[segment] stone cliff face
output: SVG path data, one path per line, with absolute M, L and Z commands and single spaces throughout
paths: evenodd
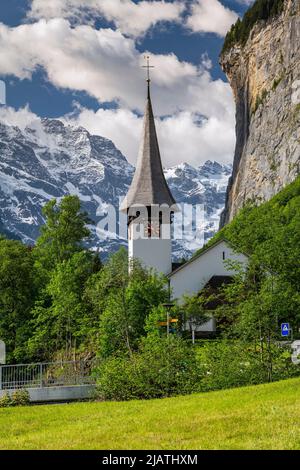
M 221 219 L 221 226 L 230 221 L 247 201 L 254 200 L 260 203 L 269 199 L 300 174 L 300 0 L 286 0 L 284 9 L 281 15 L 266 22 L 258 22 L 253 28 L 245 46 L 236 45 L 222 55 L 220 63 L 230 82 L 236 102 L 236 130 L 237 140 L 234 159 L 233 173 L 228 186 L 226 206 Z

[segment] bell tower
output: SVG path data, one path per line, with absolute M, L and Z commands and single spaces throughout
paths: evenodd
M 121 211 L 127 213 L 128 231 L 129 260 L 139 259 L 146 268 L 154 268 L 159 273 L 168 274 L 172 271 L 171 228 L 173 213 L 178 210 L 177 206 L 168 186 L 164 176 L 154 119 L 150 91 L 150 73 L 149 56 L 147 59 L 147 98 L 143 124 L 143 131 L 135 173 L 130 187 L 121 207 Z

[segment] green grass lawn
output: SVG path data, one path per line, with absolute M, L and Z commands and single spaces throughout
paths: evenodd
M 110 402 L 104 403 L 81 403 L 0 409 L 0 449 L 147 449 L 177 449 L 300 449 L 300 378 L 277 383 L 167 399 L 147 401 L 135 401 L 123 403 Z

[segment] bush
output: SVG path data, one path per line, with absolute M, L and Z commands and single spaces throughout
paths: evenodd
M 198 360 L 202 363 L 206 370 L 205 376 L 202 382 L 202 389 L 206 391 L 213 390 L 224 389 L 261 383 L 267 380 L 263 376 L 263 372 L 259 364 L 259 358 L 257 353 L 247 349 L 246 345 L 239 342 L 221 340 L 223 341 L 205 342 L 198 352 Z
M 24 390 L 16 390 L 12 395 L 12 402 L 13 406 L 25 406 L 29 404 L 30 402 L 29 392 L 27 390 L 23 389 Z
M 7 391 L 0 399 L 0 408 L 16 406 L 25 406 L 29 404 L 30 403 L 30 399 L 28 391 L 24 389 L 25 390 L 17 390 L 13 393 L 11 397 Z
M 13 404 L 12 400 L 8 392 L 6 392 L 0 399 L 0 408 L 3 408 L 12 406 Z
M 250 343 L 246 343 L 241 341 L 225 340 L 205 342 L 198 348 L 198 360 L 202 365 L 206 372 L 201 383 L 201 389 L 205 391 L 224 389 L 269 382 L 269 365 L 261 354 L 258 347 Z M 286 379 L 300 375 L 300 368 L 292 364 L 291 357 L 291 352 L 289 348 L 283 348 L 274 343 L 272 346 L 272 379 L 273 381 Z
M 98 395 L 101 399 L 110 400 L 122 400 L 159 398 L 181 394 L 188 394 L 200 390 L 201 371 L 197 362 L 194 349 L 189 346 L 180 338 L 173 336 L 163 338 L 159 338 L 151 335 L 142 341 L 139 351 L 131 355 L 131 357 L 112 357 L 105 361 L 99 368 L 97 372 Z

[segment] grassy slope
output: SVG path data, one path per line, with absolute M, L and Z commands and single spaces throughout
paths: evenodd
M 35 406 L 22 408 L 0 409 L 0 449 L 173 449 L 300 449 L 300 378 L 277 383 L 168 399 L 148 401 L 136 401 L 124 403 L 80 403 L 65 405 Z

